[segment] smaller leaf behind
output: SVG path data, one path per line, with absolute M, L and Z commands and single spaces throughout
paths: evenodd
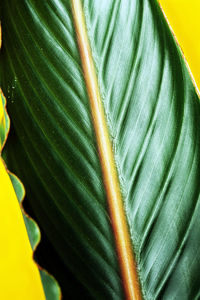
M 36 267 L 27 255 L 31 253 L 26 237 L 22 231 L 24 225 L 21 219 L 20 213 L 15 200 L 17 196 L 20 205 L 25 195 L 25 190 L 21 182 L 15 175 L 8 172 L 2 159 L 0 160 L 0 184 L 1 190 L 0 195 L 5 204 L 7 204 L 2 207 L 9 211 L 8 216 L 9 217 L 1 218 L 1 224 L 4 232 L 1 241 L 8 240 L 10 241 L 7 243 L 2 243 L 7 246 L 1 248 L 7 253 L 6 256 L 2 255 L 7 264 L 5 269 L 8 277 L 3 275 L 4 268 L 2 267 L 1 272 L 4 288 L 0 294 L 5 300 L 10 298 L 14 294 L 16 299 L 21 299 L 22 296 L 25 300 L 28 294 L 33 300 L 37 295 L 37 299 L 44 299 L 44 293 L 47 300 L 57 300 L 61 298 L 61 292 L 59 286 L 53 277 L 48 274 L 45 270 L 40 270 L 38 275 L 38 272 Z M 6 100 L 1 90 L 0 91 L 0 154 L 6 141 L 10 126 L 10 121 L 5 107 L 6 105 Z M 21 209 L 32 250 L 35 250 L 40 240 L 40 231 L 38 225 Z M 17 286 L 19 281 L 15 275 L 18 274 L 19 266 L 17 270 L 16 266 L 20 263 L 20 282 L 24 277 L 26 282 L 21 287 Z M 22 242 L 23 246 L 16 246 L 14 241 L 13 234 L 15 234 L 19 240 L 19 243 Z M 16 224 L 18 224 L 17 230 L 8 231 L 12 228 L 15 228 Z M 8 276 L 10 268 L 14 275 Z M 6 286 L 11 286 L 9 293 L 7 290 Z M 5 222 L 14 223 L 10 226 Z M 9 238 L 4 239 L 4 234 L 5 236 L 9 235 Z M 22 248 L 20 255 L 17 251 Z M 25 262 L 25 267 L 23 268 L 22 262 Z M 13 247 L 10 246 L 13 239 Z M 42 286 L 40 282 L 39 275 L 41 278 Z M 18 257 L 21 255 L 23 259 Z M 21 235 L 24 237 L 20 239 Z

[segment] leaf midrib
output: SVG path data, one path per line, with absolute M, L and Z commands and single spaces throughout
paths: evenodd
M 72 9 L 76 35 L 80 54 L 86 87 L 88 93 L 94 129 L 96 136 L 97 144 L 101 166 L 104 183 L 110 215 L 116 246 L 124 291 L 127 299 L 142 299 L 140 286 L 139 285 L 136 263 L 134 258 L 130 235 L 127 223 L 120 186 L 109 133 L 99 88 L 93 59 L 86 27 L 83 9 L 80 0 L 71 0 Z

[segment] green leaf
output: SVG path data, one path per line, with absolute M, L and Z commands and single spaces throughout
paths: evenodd
M 61 296 L 60 288 L 54 278 L 48 274 L 45 270 L 40 270 L 40 273 L 42 282 L 42 286 L 47 300 L 58 300 Z M 6 110 L 6 100 L 0 88 L 0 148 L 0 154 L 5 143 L 9 132 L 10 126 L 10 120 Z M 27 231 L 31 246 L 34 252 L 40 240 L 40 231 L 36 223 L 22 210 L 22 212 Z M 16 196 L 20 204 L 21 204 L 23 199 L 25 195 L 25 191 L 23 185 L 17 177 L 13 174 L 7 171 L 10 178 L 10 189 L 13 186 Z M 6 193 L 2 193 L 4 196 L 9 194 L 9 190 L 5 190 L 5 187 L 1 187 Z M 2 202 L 2 208 L 6 213 L 5 206 Z M 9 197 L 5 199 L 0 200 L 4 201 L 10 200 Z M 1 179 L 2 181 L 4 175 L 1 173 Z M 12 255 L 15 257 L 11 252 L 9 257 L 12 258 Z M 23 262 L 21 262 L 21 268 L 23 268 Z M 33 278 L 36 274 L 31 273 Z M 19 294 L 16 294 L 16 297 L 19 298 Z M 10 250 L 7 246 L 7 251 L 11 251 Z M 24 240 L 19 237 L 20 241 Z M 11 284 L 12 286 L 12 281 L 9 281 Z M 27 255 L 26 251 L 23 252 Z M 13 288 L 11 285 L 11 289 Z M 6 230 L 6 228 L 3 229 Z M 33 270 L 28 270 L 31 271 Z
M 4 146 L 5 142 L 6 141 L 10 126 L 10 121 L 7 113 L 6 110 L 5 105 L 6 107 L 6 102 L 5 97 L 4 97 L 2 92 L 0 88 L 0 153 L 1 153 Z
M 110 135 L 128 223 L 144 299 L 200 299 L 200 223 L 199 219 L 200 133 L 198 129 L 200 120 L 200 110 L 199 101 L 181 54 L 167 25 L 156 0 L 140 0 L 102 1 L 83 0 L 83 7 L 90 44 Z M 9 165 L 24 182 L 27 190 L 27 198 L 39 222 L 64 264 L 59 277 L 67 282 L 64 265 L 68 267 L 74 275 L 87 289 L 93 299 L 123 299 L 123 286 L 109 213 L 88 95 L 82 67 L 70 2 L 62 0 L 38 1 L 30 0 L 14 1 L 8 0 L 1 4 L 2 12 L 3 48 L 1 59 L 2 87 L 8 99 L 8 108 L 13 122 L 13 133 L 6 150 L 7 161 Z
M 44 270 L 40 270 L 40 274 L 42 282 L 45 295 L 47 300 L 56 300 L 60 299 L 61 293 L 60 288 L 58 284 L 53 277 Z M 39 228 L 33 219 L 32 219 L 22 210 L 23 215 L 28 235 L 33 251 L 35 251 L 38 244 L 39 244 L 41 237 Z M 21 203 L 25 195 L 25 191 L 23 185 L 15 175 L 10 173 L 9 175 L 19 201 Z
M 47 300 L 56 300 L 60 299 L 61 292 L 59 287 L 57 283 L 53 277 L 44 270 L 40 270 L 40 274 L 42 282 L 45 295 Z M 32 219 L 22 210 L 23 215 L 28 235 L 33 251 L 35 251 L 35 250 L 41 239 L 40 232 L 39 228 L 33 219 Z M 10 173 L 9 175 L 19 201 L 21 203 L 25 195 L 25 191 L 23 185 L 15 175 Z

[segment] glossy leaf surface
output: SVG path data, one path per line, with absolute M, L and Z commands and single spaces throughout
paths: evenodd
M 182 58 L 156 1 L 152 0 L 144 1 L 140 0 L 102 1 L 84 0 L 83 7 L 88 34 L 109 130 L 129 227 L 137 264 L 144 299 L 199 299 L 200 275 L 199 277 L 200 258 L 199 185 L 200 165 L 199 134 L 200 110 L 199 101 Z M 110 221 L 97 146 L 86 87 L 77 43 L 70 2 L 62 0 L 40 1 L 28 0 L 26 1 L 6 1 L 2 6 L 2 26 L 4 34 L 3 38 L 2 67 L 3 88 L 7 96 L 14 129 L 13 137 L 7 150 L 7 159 L 9 163 L 26 184 L 29 201 L 49 239 L 64 262 L 88 290 L 93 299 L 123 299 L 123 286 L 119 269 L 112 229 Z

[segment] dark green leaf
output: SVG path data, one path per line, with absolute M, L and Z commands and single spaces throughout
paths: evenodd
M 21 204 L 23 199 L 25 195 L 25 191 L 23 185 L 17 177 L 13 174 L 8 171 L 3 167 L 3 172 L 1 169 L 1 179 L 3 184 L 1 184 L 1 197 L 3 197 L 2 201 L 6 201 L 6 205 L 2 203 L 2 210 L 8 218 L 7 222 L 3 221 L 2 226 L 2 230 L 6 230 L 3 225 L 7 226 L 8 220 L 13 219 L 9 216 L 13 216 L 17 215 L 18 211 L 9 215 L 9 207 L 10 209 L 9 201 L 16 200 Z M 27 230 L 22 233 L 18 229 L 15 233 L 18 238 L 20 243 L 25 240 L 18 236 L 20 234 L 29 234 L 28 235 L 33 252 L 40 240 L 40 231 L 36 223 L 22 210 L 22 213 Z M 10 120 L 6 110 L 6 100 L 0 88 L 0 154 L 4 145 L 6 141 L 9 132 L 10 126 Z M 56 300 L 60 299 L 61 294 L 60 289 L 57 283 L 54 278 L 47 274 L 45 270 L 40 271 L 41 276 L 42 284 L 46 298 L 46 300 Z M 19 251 L 14 248 L 13 254 L 10 248 L 7 244 L 8 239 L 13 243 L 13 236 L 8 235 L 12 231 L 7 229 L 6 233 L 9 238 L 7 239 L 7 240 L 3 238 L 4 243 L 3 247 L 10 253 L 8 257 L 4 257 L 5 249 L 2 253 L 2 257 L 8 263 L 10 257 L 10 264 L 8 267 L 8 271 L 12 267 L 14 262 L 14 275 L 16 272 L 16 266 L 19 261 L 19 265 L 23 269 L 25 265 L 23 261 L 19 260 L 23 257 L 18 257 Z M 10 288 L 13 293 L 14 291 L 18 300 L 21 294 L 27 294 L 23 287 L 21 287 L 21 292 L 19 296 L 20 289 L 16 289 L 16 281 L 13 288 L 13 280 L 12 276 L 10 282 Z M 16 218 L 13 222 L 14 226 L 20 225 L 15 220 L 20 221 L 21 215 L 20 218 Z M 33 266 L 30 264 L 26 271 L 32 271 L 34 270 L 29 268 Z M 4 176 L 8 176 L 8 174 L 10 178 L 10 182 L 6 180 Z M 12 193 L 13 187 L 15 192 L 14 197 L 12 200 Z M 24 251 L 23 254 L 27 255 L 28 251 L 22 247 Z M 30 273 L 34 280 L 35 273 Z M 30 250 L 30 246 L 28 243 L 23 247 L 29 247 Z M 37 289 L 39 286 L 34 286 L 32 290 Z M 5 288 L 2 284 L 4 296 Z M 0 159 L 3 164 L 2 157 L 0 155 Z M 21 230 L 25 230 L 25 228 L 21 226 Z M 2 279 L 5 274 L 1 273 Z M 21 274 L 19 274 L 19 279 L 20 277 L 22 282 Z M 6 278 L 5 283 L 8 278 L 6 274 L 5 278 Z M 10 298 L 9 294 L 6 299 Z M 25 284 L 27 289 L 28 284 Z M 45 295 L 41 294 L 42 298 Z M 36 279 L 39 280 L 39 277 Z M 16 209 L 20 209 L 20 207 Z
M 181 54 L 177 47 L 156 1 L 152 0 L 140 0 L 102 1 L 84 0 L 83 4 L 88 33 L 109 128 L 131 236 L 134 247 L 142 290 L 145 299 L 196 299 L 200 298 L 200 223 L 199 219 L 200 137 L 199 125 L 200 121 L 200 109 L 199 102 Z M 28 199 L 42 227 L 59 255 L 78 280 L 83 283 L 94 299 L 123 299 L 123 291 L 114 241 L 109 216 L 89 104 L 69 1 L 59 0 L 40 1 L 32 0 L 15 1 L 7 0 L 2 5 L 3 50 L 1 57 L 2 86 L 6 95 L 14 129 L 14 134 L 7 148 L 7 161 L 26 184 Z M 65 276 L 61 269 L 60 276 Z

